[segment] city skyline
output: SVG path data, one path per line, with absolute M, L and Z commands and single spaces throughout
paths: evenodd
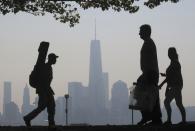
M 157 45 L 160 72 L 164 72 L 169 62 L 167 55 L 168 47 L 175 46 L 178 50 L 182 67 L 182 71 L 184 78 L 184 87 L 183 92 L 184 106 L 195 105 L 193 100 L 195 81 L 194 83 L 195 73 L 194 69 L 195 65 L 195 62 L 188 57 L 194 54 L 193 34 L 195 34 L 193 27 L 195 22 L 194 9 L 194 1 L 190 0 L 189 3 L 182 1 L 175 5 L 169 4 L 158 7 L 152 11 L 144 7 L 138 13 L 131 15 L 125 12 L 118 13 L 111 11 L 104 12 L 97 10 L 80 11 L 82 16 L 80 23 L 73 28 L 70 28 L 66 25 L 57 22 L 48 16 L 42 17 L 34 17 L 21 12 L 17 15 L 0 16 L 1 22 L 0 27 L 2 31 L 0 33 L 0 59 L 2 59 L 0 73 L 0 92 L 3 93 L 3 81 L 11 81 L 13 89 L 13 100 L 21 106 L 22 104 L 22 94 L 23 88 L 28 82 L 28 77 L 35 63 L 37 56 L 37 49 L 40 42 L 44 40 L 52 43 L 49 52 L 54 52 L 60 56 L 59 59 L 54 67 L 54 80 L 52 84 L 57 96 L 63 96 L 68 90 L 68 82 L 73 81 L 83 82 L 83 86 L 88 86 L 90 41 L 94 36 L 94 20 L 96 17 L 97 25 L 97 38 L 101 40 L 102 54 L 102 70 L 109 73 L 109 94 L 111 94 L 111 88 L 114 83 L 119 80 L 126 82 L 129 88 L 140 74 L 139 59 L 140 48 L 143 42 L 138 35 L 140 25 L 147 23 L 152 25 L 152 37 Z M 31 96 L 31 104 L 36 95 L 34 90 L 30 88 Z M 0 107 L 0 111 L 3 112 L 3 98 L 1 94 Z M 161 101 L 163 101 L 165 88 L 160 91 L 161 95 Z
M 109 112 L 100 114 L 95 117 L 103 117 L 100 115 L 104 115 L 107 119 L 103 121 L 102 121 L 101 125 L 108 125 L 106 124 L 115 125 L 128 125 L 132 124 L 131 113 L 133 112 L 127 108 L 128 102 L 128 98 L 129 96 L 127 90 L 128 92 L 127 84 L 120 80 L 114 83 L 112 87 L 111 99 L 109 100 L 109 104 L 108 111 Z M 92 123 L 92 118 L 88 109 L 89 108 L 87 92 L 86 91 L 90 89 L 87 87 L 82 86 L 82 83 L 78 82 L 70 82 L 69 85 L 70 88 L 75 88 L 71 91 L 77 91 L 76 96 L 71 96 L 68 100 L 68 113 L 69 111 L 68 124 L 71 125 L 81 125 L 85 124 L 90 125 L 98 125 L 98 123 Z M 0 113 L 0 121 L 1 125 L 13 125 L 17 126 L 20 125 L 24 125 L 22 118 L 26 111 L 28 112 L 33 109 L 37 106 L 37 96 L 35 99 L 33 105 L 28 102 L 28 97 L 29 91 L 29 87 L 25 86 L 23 94 L 26 97 L 23 97 L 23 105 L 27 106 L 26 107 L 26 110 L 19 110 L 19 108 L 18 104 L 13 101 L 10 102 L 6 104 L 6 109 L 5 113 Z M 55 119 L 57 124 L 61 125 L 65 125 L 65 108 L 66 108 L 65 104 L 65 100 L 64 96 L 60 96 L 55 99 L 56 103 L 56 112 Z M 32 123 L 35 125 L 47 125 L 47 116 L 46 111 L 45 109 Z M 175 102 L 174 101 L 171 105 L 173 109 L 173 113 L 172 118 L 173 123 L 177 123 L 181 121 L 181 116 Z M 187 116 L 187 121 L 192 122 L 190 121 L 194 121 L 195 107 L 195 106 L 187 106 L 189 107 L 184 107 L 186 108 Z M 134 124 L 135 124 L 140 120 L 141 116 L 139 111 L 134 111 Z M 162 107 L 162 116 L 163 122 L 166 118 L 166 114 L 165 109 L 166 108 Z M 70 100 L 73 98 L 79 98 L 74 101 Z M 74 102 L 74 106 L 72 109 L 71 102 Z M 84 115 L 85 117 L 82 116 Z
M 68 108 L 68 124 L 73 125 L 108 125 L 106 124 L 115 125 L 127 125 L 132 124 L 132 112 L 128 109 L 129 99 L 129 91 L 127 83 L 121 80 L 118 80 L 111 85 L 111 89 L 110 98 L 108 90 L 109 86 L 109 72 L 103 72 L 102 67 L 103 64 L 102 61 L 101 45 L 100 40 L 97 40 L 95 34 L 95 39 L 91 41 L 90 45 L 90 49 L 89 81 L 88 86 L 84 86 L 82 82 L 76 81 L 72 81 L 68 82 L 68 96 L 69 94 L 68 103 L 68 107 L 66 107 L 65 100 L 64 96 L 56 96 L 56 114 L 55 116 L 56 124 L 65 125 L 66 116 L 65 109 Z M 4 110 L 0 118 L 0 123 L 4 125 L 23 125 L 24 123 L 22 119 L 23 116 L 35 108 L 37 105 L 38 97 L 34 98 L 34 103 L 30 102 L 30 90 L 31 88 L 27 83 L 23 89 L 22 106 L 18 106 L 18 103 L 15 103 L 14 99 L 12 99 L 12 82 L 8 81 L 5 81 L 4 84 L 3 104 Z M 46 111 L 43 111 L 33 122 L 34 125 L 46 125 L 47 117 Z M 176 104 L 172 102 L 173 112 L 173 118 L 172 116 L 173 123 L 177 123 L 181 119 L 176 108 Z M 194 115 L 190 115 L 195 107 L 186 107 L 187 113 L 187 121 L 194 121 L 193 116 Z M 138 122 L 141 116 L 139 111 L 134 111 L 134 124 Z M 166 118 L 166 114 L 163 104 L 162 107 L 162 119 L 165 120 Z

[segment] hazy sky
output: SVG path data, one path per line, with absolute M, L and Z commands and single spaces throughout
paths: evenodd
M 150 24 L 152 28 L 152 37 L 156 44 L 158 53 L 159 67 L 161 73 L 165 71 L 170 62 L 167 56 L 167 51 L 170 46 L 175 46 L 178 50 L 180 62 L 181 62 L 184 81 L 183 96 L 184 105 L 195 105 L 194 99 L 195 93 L 195 45 L 194 41 L 195 29 L 195 0 L 184 0 L 176 4 L 167 3 L 152 10 L 142 6 L 138 13 L 130 14 L 127 12 L 115 12 L 111 10 L 103 12 L 100 10 L 92 10 L 80 11 L 81 16 L 80 23 L 73 28 L 70 28 L 67 24 L 63 24 L 55 21 L 51 15 L 47 15 L 43 17 L 36 17 L 29 14 L 23 13 L 16 15 L 13 14 L 5 16 L 0 15 L 0 91 L 0 111 L 2 111 L 3 91 L 3 81 L 12 81 L 12 100 L 21 106 L 22 101 L 23 89 L 28 81 L 29 75 L 36 61 L 38 53 L 37 51 L 40 41 L 46 41 L 50 42 L 50 46 L 49 53 L 54 52 L 60 56 L 55 66 L 53 67 L 54 77 L 52 84 L 53 89 L 56 93 L 56 97 L 64 95 L 67 91 L 67 83 L 73 81 L 80 81 L 86 86 L 88 86 L 90 41 L 94 38 L 94 20 L 96 17 L 97 25 L 97 37 L 101 42 L 103 71 L 109 73 L 109 85 L 111 90 L 113 83 L 119 80 L 123 80 L 130 87 L 140 74 L 141 73 L 139 63 L 140 56 L 139 55 L 143 41 L 139 37 L 139 27 L 143 24 Z M 165 88 L 164 86 L 160 93 L 161 102 L 163 101 Z M 31 103 L 34 99 L 35 95 L 34 89 L 31 89 Z

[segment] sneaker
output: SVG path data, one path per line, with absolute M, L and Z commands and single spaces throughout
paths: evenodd
M 136 124 L 141 126 L 145 125 L 148 121 L 144 119 L 143 119 L 141 121 Z
M 157 125 L 155 126 L 162 125 L 162 120 L 160 119 L 158 120 L 151 120 L 153 121 L 149 124 L 153 125 Z
M 29 120 L 25 117 L 23 117 L 23 119 L 25 123 L 25 124 L 27 127 L 31 127 L 31 123 L 30 120 Z

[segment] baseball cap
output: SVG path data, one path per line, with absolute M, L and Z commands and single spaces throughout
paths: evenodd
M 55 59 L 59 57 L 60 56 L 55 55 L 54 53 L 50 53 L 48 56 L 48 58 L 55 58 Z

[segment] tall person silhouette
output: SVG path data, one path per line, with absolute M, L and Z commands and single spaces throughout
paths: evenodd
M 158 83 L 159 79 L 159 70 L 158 66 L 157 53 L 156 46 L 154 42 L 151 38 L 151 26 L 146 24 L 140 27 L 140 33 L 139 31 L 140 38 L 144 40 L 143 47 L 142 45 L 140 56 L 141 54 L 140 60 L 141 72 L 142 70 L 142 75 L 138 78 L 137 83 L 140 87 L 147 89 L 148 87 L 153 88 L 157 88 Z M 161 112 L 159 98 L 159 91 L 156 92 L 158 92 L 156 101 L 154 101 L 154 106 L 152 111 L 141 110 L 142 118 L 140 122 L 138 122 L 138 125 L 143 125 L 150 121 L 153 121 L 149 124 L 156 125 L 162 124 L 161 116 Z M 152 93 L 151 94 L 152 96 Z
M 183 80 L 181 72 L 181 66 L 178 59 L 178 55 L 176 49 L 174 47 L 170 47 L 168 50 L 168 56 L 171 61 L 170 65 L 169 66 L 166 71 L 166 74 L 161 73 L 161 76 L 167 77 L 166 78 L 162 84 L 167 83 L 167 87 L 166 90 L 164 103 L 166 111 L 167 111 L 167 116 L 168 114 L 167 121 L 163 124 L 172 124 L 171 119 L 171 112 L 172 112 L 170 104 L 173 99 L 175 99 L 176 104 L 178 107 L 181 113 L 182 117 L 182 122 L 179 123 L 182 124 L 186 123 L 186 114 L 185 109 L 182 102 L 182 91 L 181 93 L 183 86 Z M 161 88 L 164 85 L 160 85 Z
M 38 107 L 31 112 L 25 116 L 23 118 L 25 122 L 26 126 L 31 126 L 31 120 L 33 119 L 41 112 L 47 107 L 48 117 L 49 126 L 55 126 L 54 116 L 55 114 L 55 107 L 54 92 L 51 87 L 50 85 L 53 78 L 52 64 L 53 66 L 56 62 L 56 59 L 59 57 L 54 54 L 55 53 L 50 53 L 48 56 L 48 62 L 43 64 L 41 68 L 40 73 L 38 77 L 39 77 L 39 87 L 36 88 L 36 92 L 38 95 L 39 96 Z

